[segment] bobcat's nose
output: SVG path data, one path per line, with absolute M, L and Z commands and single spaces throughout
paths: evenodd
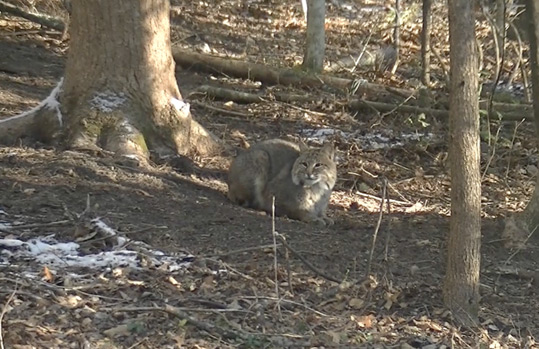
M 310 180 L 314 180 L 318 177 L 314 174 L 308 174 L 307 173 L 306 178 Z

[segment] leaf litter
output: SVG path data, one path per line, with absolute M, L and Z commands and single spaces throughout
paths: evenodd
M 514 256 L 502 246 L 498 232 L 506 212 L 521 210 L 532 192 L 536 150 L 531 129 L 505 123 L 496 144 L 497 150 L 484 177 L 481 328 L 474 332 L 455 327 L 441 300 L 444 266 L 443 262 L 449 210 L 449 183 L 444 123 L 434 118 L 396 112 L 391 115 L 354 114 L 342 109 L 340 100 L 326 103 L 332 92 L 311 90 L 312 103 L 281 103 L 273 101 L 248 105 L 201 98 L 196 100 L 216 108 L 232 110 L 236 115 L 209 112 L 193 103 L 193 113 L 227 142 L 241 146 L 262 139 L 303 135 L 314 145 L 331 136 L 339 150 L 339 181 L 329 211 L 338 223 L 332 229 L 320 229 L 282 218 L 277 219 L 276 228 L 296 251 L 319 269 L 343 281 L 339 284 L 326 280 L 278 245 L 278 266 L 274 268 L 270 217 L 228 204 L 222 174 L 174 173 L 166 167 L 147 173 L 119 166 L 109 157 L 94 158 L 82 153 L 20 147 L 0 149 L 0 238 L 21 248 L 16 260 L 13 247 L 0 247 L 6 264 L 0 265 L 3 341 L 12 347 L 167 348 L 286 347 L 437 348 L 486 346 L 493 348 L 534 347 L 538 332 L 535 271 L 536 248 L 525 248 Z M 276 1 L 228 1 L 218 4 L 202 1 L 172 4 L 172 41 L 187 48 L 279 66 L 293 66 L 301 62 L 305 24 L 300 4 Z M 6 38 L 18 48 L 16 59 L 29 59 L 28 70 L 51 73 L 47 78 L 0 74 L 3 89 L 1 118 L 28 110 L 49 95 L 62 73 L 64 44 L 55 36 L 35 30 L 38 26 L 2 15 L 2 31 L 29 33 Z M 366 46 L 383 47 L 391 39 L 392 3 L 328 1 L 328 67 L 345 57 L 356 57 L 372 31 L 372 41 Z M 411 1 L 406 8 L 401 65 L 395 77 L 367 66 L 354 70 L 340 65 L 334 74 L 402 87 L 414 87 L 417 76 L 412 68 L 419 56 L 420 3 Z M 208 83 L 250 90 L 263 89 L 302 94 L 306 93 L 293 87 L 270 87 L 217 74 L 209 76 L 182 70 L 177 73 L 182 93 Z M 382 177 L 389 178 L 390 212 L 385 211 L 370 277 L 364 275 L 381 200 Z M 447 16 L 443 5 L 435 5 L 432 42 L 447 65 Z M 77 221 L 68 211 L 85 211 L 89 194 L 93 210 L 108 228 L 97 234 L 90 225 Z M 68 265 L 75 258 L 117 253 L 121 245 L 129 258 L 116 265 L 104 257 L 103 264 Z M 32 261 L 29 246 L 53 249 L 56 264 L 44 264 Z M 197 166 L 224 171 L 229 159 L 196 159 Z M 492 43 L 488 44 L 489 27 L 480 22 L 477 30 L 487 56 L 492 54 Z M 432 72 L 435 86 L 443 84 L 443 70 L 436 64 Z M 487 159 L 492 150 L 482 141 L 482 156 Z M 56 243 L 79 248 L 67 251 L 53 248 Z M 50 12 L 50 5 L 36 1 L 37 8 Z M 168 268 L 178 261 L 180 268 Z

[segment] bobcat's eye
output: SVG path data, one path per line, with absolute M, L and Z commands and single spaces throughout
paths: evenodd
M 302 167 L 307 168 L 308 166 L 308 164 L 306 162 L 302 162 L 301 165 Z
M 320 163 L 316 163 L 314 167 L 317 168 L 319 168 L 323 165 Z

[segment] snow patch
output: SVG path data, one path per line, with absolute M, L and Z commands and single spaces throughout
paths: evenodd
M 190 107 L 189 103 L 187 103 L 181 100 L 175 99 L 177 98 L 172 97 L 170 101 L 171 103 L 176 109 L 178 111 L 185 115 L 189 113 L 190 111 Z
M 194 258 L 191 254 L 182 253 L 167 254 L 161 251 L 152 249 L 149 245 L 139 241 L 129 239 L 118 235 L 116 231 L 98 218 L 91 221 L 92 226 L 106 237 L 112 237 L 111 241 L 117 240 L 113 248 L 109 251 L 103 251 L 91 254 L 84 254 L 79 251 L 80 247 L 79 242 L 60 242 L 55 239 L 54 235 L 42 236 L 25 241 L 13 238 L 0 239 L 0 266 L 13 265 L 19 262 L 36 261 L 41 265 L 45 265 L 56 268 L 89 268 L 97 270 L 109 271 L 117 267 L 130 267 L 136 269 L 142 269 L 148 266 L 155 268 L 163 268 L 170 272 L 176 271 L 187 267 Z M 136 250 L 128 250 L 127 246 L 133 246 Z
M 329 128 L 321 128 L 319 129 L 305 129 L 300 131 L 301 135 L 307 140 L 314 143 L 321 144 L 332 138 L 339 138 L 359 143 L 364 150 L 375 150 L 391 148 L 404 146 L 408 142 L 427 140 L 431 140 L 435 138 L 435 134 L 428 132 L 402 133 L 395 136 L 391 130 L 386 130 L 368 133 L 360 131 L 350 132 L 346 132 L 341 130 Z
M 55 110 L 58 120 L 60 127 L 63 123 L 63 119 L 62 114 L 60 108 L 60 104 L 57 98 L 62 90 L 63 78 L 61 78 L 57 85 L 51 92 L 48 97 L 43 100 L 35 107 L 27 111 L 17 115 L 1 120 L 0 119 L 0 124 L 15 119 L 21 118 L 29 115 L 35 113 L 43 108 L 46 108 L 50 110 Z
M 92 98 L 91 103 L 92 107 L 102 112 L 106 113 L 110 113 L 117 109 L 126 102 L 127 98 L 124 93 L 115 93 L 111 91 L 103 92 L 98 93 Z

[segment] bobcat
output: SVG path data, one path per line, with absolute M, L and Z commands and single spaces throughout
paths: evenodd
M 331 193 L 336 181 L 337 171 L 334 159 L 335 151 L 333 144 L 327 143 L 320 149 L 309 148 L 302 142 L 298 145 L 291 142 L 279 139 L 271 139 L 254 145 L 237 156 L 230 165 L 228 176 L 228 197 L 234 203 L 271 213 L 272 207 L 272 197 L 275 197 L 275 213 L 280 216 L 285 215 L 293 219 L 309 222 L 316 222 L 325 225 L 334 223 L 331 219 L 327 217 L 325 212 L 328 205 Z

